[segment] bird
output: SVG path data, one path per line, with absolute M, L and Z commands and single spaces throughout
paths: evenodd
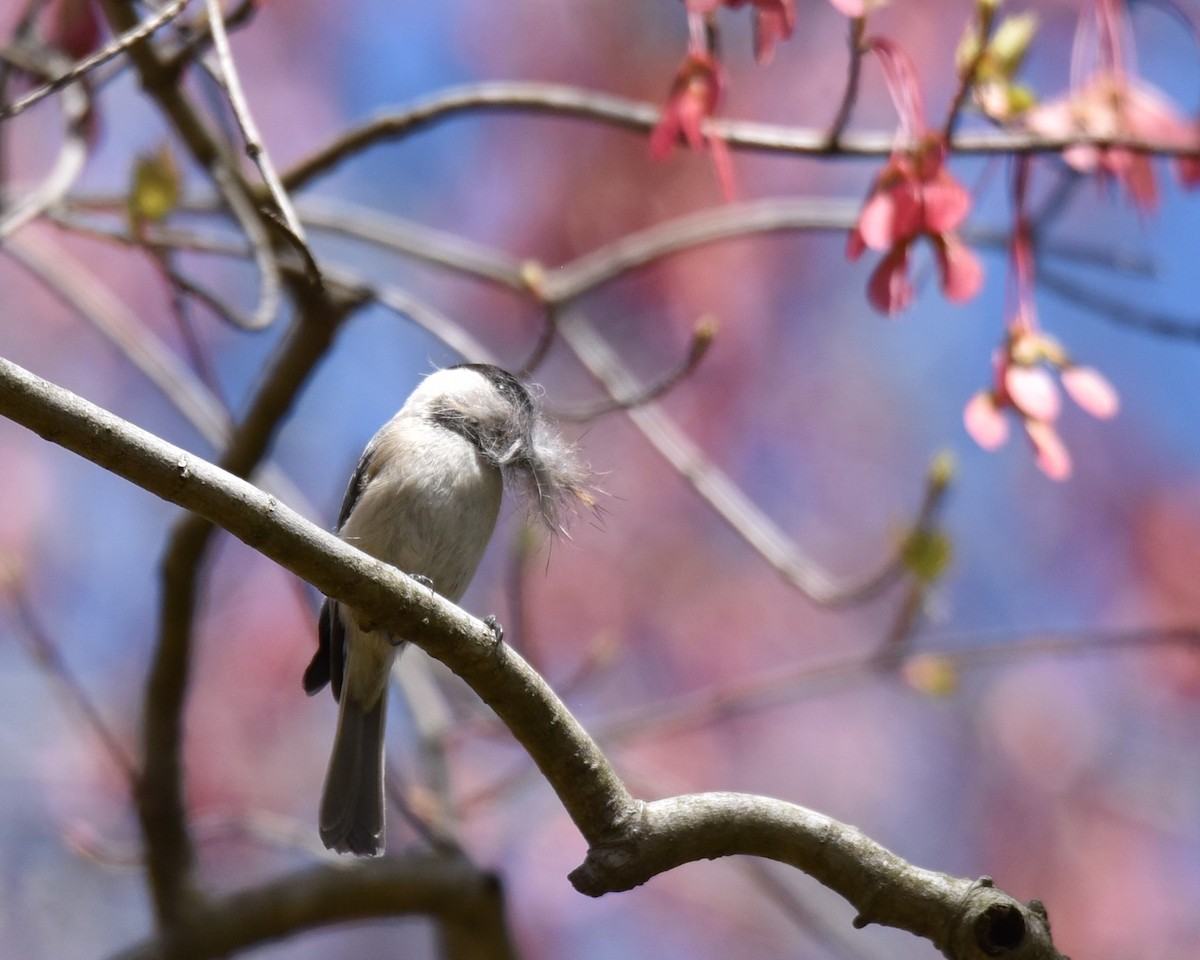
M 470 584 L 494 530 L 505 488 L 515 485 L 531 505 L 533 514 L 554 532 L 562 531 L 565 514 L 579 506 L 596 508 L 588 481 L 590 472 L 574 445 L 560 436 L 540 407 L 537 393 L 510 372 L 492 364 L 465 363 L 435 371 L 423 379 L 396 414 L 369 440 L 345 492 L 335 531 L 342 540 L 424 582 L 446 599 L 457 603 Z M 339 705 L 337 727 L 319 809 L 319 833 L 326 847 L 339 853 L 378 857 L 385 847 L 384 780 L 384 739 L 389 677 L 404 640 L 363 621 L 345 603 L 325 597 L 318 622 L 318 648 L 303 676 L 303 688 L 311 696 L 329 684 Z M 499 639 L 503 630 L 489 617 Z

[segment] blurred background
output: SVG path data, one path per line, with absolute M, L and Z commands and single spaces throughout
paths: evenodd
M 1191 958 L 1200 936 L 1200 656 L 1185 644 L 1160 643 L 1157 628 L 1200 626 L 1200 315 L 1200 196 L 1181 193 L 1161 160 L 1159 211 L 1138 212 L 1118 190 L 1081 180 L 1042 237 L 1057 287 L 1038 290 L 1043 327 L 1117 386 L 1123 409 L 1108 423 L 1068 408 L 1060 426 L 1076 470 L 1063 484 L 1044 478 L 1019 434 L 995 454 L 978 449 L 961 427 L 964 403 L 986 385 L 1009 311 L 1004 240 L 1012 206 L 1001 161 L 954 157 L 951 169 L 977 195 L 969 226 L 987 273 L 983 292 L 965 307 L 946 304 L 922 259 L 918 301 L 898 320 L 878 316 L 864 296 L 876 255 L 847 263 L 843 231 L 760 234 L 675 255 L 595 289 L 576 307 L 645 383 L 680 364 L 699 318 L 716 318 L 717 338 L 703 362 L 662 400 L 663 412 L 834 581 L 862 579 L 893 553 L 921 504 L 931 459 L 947 450 L 958 465 L 939 521 L 952 555 L 903 632 L 913 655 L 899 671 L 868 665 L 900 623 L 913 592 L 902 582 L 862 604 L 823 608 L 789 585 L 679 477 L 621 412 L 563 428 L 578 439 L 604 490 L 602 518 L 575 523 L 569 540 L 530 542 L 512 505 L 463 606 L 498 619 L 607 751 L 636 796 L 733 789 L 781 797 L 853 824 L 916 865 L 966 876 L 990 875 L 1009 893 L 1046 902 L 1061 951 L 1091 960 Z M 156 633 L 159 558 L 178 509 L 0 420 L 0 548 L 5 580 L 0 635 L 0 957 L 102 957 L 151 930 L 128 780 L 60 681 L 73 675 L 126 751 L 137 756 L 142 682 Z M 680 1 L 510 0 L 506 3 L 273 0 L 230 38 L 249 102 L 276 165 L 285 169 L 358 122 L 453 85 L 491 79 L 551 81 L 663 105 L 687 43 Z M 527 958 L 726 957 L 933 957 L 934 947 L 895 930 L 851 930 L 852 908 L 793 870 L 744 860 L 691 864 L 632 892 L 589 901 L 565 880 L 586 848 L 546 785 L 466 688 L 437 672 L 454 723 L 445 735 L 456 836 L 474 860 L 503 874 L 515 940 Z M 321 858 L 315 813 L 336 714 L 332 697 L 305 698 L 299 678 L 315 646 L 315 595 L 240 543 L 222 536 L 211 559 L 198 629 L 198 666 L 187 713 L 186 781 L 205 885 L 227 892 Z M 352 158 L 297 197 L 412 220 L 553 269 L 635 231 L 724 203 L 707 155 L 682 150 L 651 163 L 644 136 L 576 119 L 470 113 Z M 380 308 L 368 308 L 344 329 L 281 431 L 270 463 L 294 488 L 297 509 L 329 527 L 362 446 L 428 370 L 461 359 L 431 334 Z M 0 354 L 205 457 L 217 451 L 110 340 L 0 247 Z M 16 233 L 25 248 L 108 298 L 187 366 L 204 357 L 214 386 L 236 418 L 287 324 L 249 335 L 193 305 L 185 329 L 153 262 L 143 254 L 41 221 Z M 767 67 L 753 63 L 750 11 L 719 11 L 728 117 L 824 130 L 834 113 L 847 74 L 846 20 L 824 0 L 798 0 L 798 28 Z M 513 367 L 529 356 L 543 318 L 513 293 L 314 229 L 317 253 L 427 302 Z M 71 197 L 111 199 L 128 191 L 136 158 L 166 145 L 176 154 L 189 198 L 209 192 L 127 72 L 97 90 L 92 152 Z M 958 0 L 893 0 L 870 23 L 912 53 L 933 123 L 945 114 L 956 86 L 952 53 L 971 10 Z M 858 204 L 883 161 L 734 153 L 740 200 L 831 197 Z M 1154 3 L 1132 8 L 1138 70 L 1192 116 L 1200 109 L 1200 56 L 1186 20 Z M 429 923 L 410 919 L 331 929 L 256 951 L 270 959 L 427 954 L 434 947 Z M 62 139 L 54 98 L 2 125 L 5 196 L 18 197 L 44 175 Z M 1065 92 L 1081 3 L 1045 1 L 1023 78 L 1043 97 Z M 560 342 L 536 374 L 554 411 L 582 410 L 602 395 Z M 430 804 L 411 710 L 392 707 L 389 757 L 411 805 Z M 249 263 L 186 254 L 180 266 L 249 310 L 257 291 Z M 868 60 L 851 129 L 891 133 L 896 121 L 878 65 Z M 1047 156 L 1033 166 L 1033 194 L 1046 196 L 1067 174 Z M 419 848 L 422 837 L 392 810 L 389 849 Z M 213 83 L 192 76 L 188 90 L 229 122 Z M 1056 242 L 1101 252 L 1089 261 L 1054 256 Z M 235 236 L 211 218 L 178 214 L 178 222 Z M 9 36 L 20 10 L 14 1 L 0 8 L 0 35 Z M 39 638 L 62 658 L 50 671 L 34 655 Z

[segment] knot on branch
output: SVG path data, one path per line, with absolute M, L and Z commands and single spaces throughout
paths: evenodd
M 990 877 L 985 876 L 971 886 L 968 892 L 963 913 L 949 943 L 944 950 L 944 955 L 955 960 L 984 960 L 988 958 L 1004 958 L 1008 960 L 1069 960 L 1054 948 L 1046 909 L 1040 901 L 1032 900 L 1024 904 L 995 887 Z

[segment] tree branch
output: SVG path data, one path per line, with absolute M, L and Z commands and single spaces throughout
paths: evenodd
M 497 645 L 491 628 L 393 568 L 370 557 L 308 521 L 251 484 L 0 358 L 0 414 L 155 494 L 224 528 L 255 550 L 363 614 L 368 619 L 417 644 L 459 674 L 498 715 L 538 765 L 589 842 L 601 842 L 631 813 L 634 803 L 596 745 L 541 678 L 507 645 Z
M 203 908 L 187 925 L 121 952 L 111 960 L 197 960 L 220 957 L 319 927 L 383 916 L 430 915 L 438 920 L 445 940 L 468 936 L 474 951 L 468 955 L 479 960 L 515 960 L 516 955 L 505 928 L 502 888 L 497 877 L 457 858 L 414 856 L 357 863 L 349 869 L 333 864 L 318 866 L 215 901 Z
M 194 514 L 185 517 L 172 532 L 163 561 L 163 591 L 160 614 L 160 633 L 147 683 L 144 721 L 144 773 L 138 794 L 139 814 L 147 848 L 147 869 L 159 919 L 166 926 L 172 925 L 195 906 L 196 892 L 191 886 L 192 849 L 182 797 L 182 736 L 183 712 L 190 675 L 192 628 L 199 589 L 200 567 L 215 528 L 209 518 Z M 301 307 L 300 315 L 267 372 L 248 413 L 231 438 L 221 460 L 222 468 L 239 477 L 246 477 L 260 464 L 278 427 L 307 378 L 326 351 L 352 302 L 334 304 L 319 296 Z
M 400 139 L 458 114 L 472 112 L 503 112 L 550 115 L 585 119 L 640 133 L 649 133 L 660 120 L 659 106 L 568 85 L 514 81 L 489 81 L 444 89 L 397 111 L 373 119 L 351 129 L 280 175 L 284 188 L 294 192 L 361 151 L 380 142 Z M 744 121 L 708 120 L 702 127 L 704 134 L 718 136 L 732 148 L 752 151 L 827 156 L 886 157 L 895 149 L 895 132 L 843 133 L 832 142 L 827 131 Z M 1074 145 L 1121 146 L 1135 151 L 1167 155 L 1195 154 L 1200 144 L 1160 143 L 1133 139 L 1074 136 L 1052 138 L 1020 131 L 1002 131 L 956 135 L 948 145 L 951 153 L 980 154 L 1053 153 Z
M 387 629 L 412 640 L 463 678 L 496 713 L 542 771 L 590 846 L 586 861 L 571 876 L 578 889 L 591 895 L 627 889 L 686 861 L 741 853 L 769 857 L 801 868 L 849 899 L 859 911 L 859 923 L 887 923 L 928 938 L 955 960 L 1057 958 L 1040 905 L 1021 905 L 982 881 L 976 883 L 913 867 L 851 827 L 782 801 L 736 794 L 686 796 L 644 804 L 633 800 L 596 744 L 539 675 L 509 646 L 497 643 L 490 628 L 410 578 L 323 531 L 250 484 L 0 358 L 0 414 L 224 528 L 255 549 Z M 237 914 L 237 900 L 210 905 L 200 904 L 173 929 L 217 928 Z M 273 928 L 277 933 L 326 922 L 322 898 L 312 898 Z
M 855 927 L 877 924 L 900 928 L 930 940 L 946 956 L 960 960 L 1061 958 L 1052 942 L 1044 908 L 1037 900 L 1023 905 L 994 887 L 987 877 L 975 882 L 915 867 L 854 828 L 810 810 L 775 799 L 732 793 L 712 793 L 676 797 L 644 805 L 640 817 L 619 840 L 591 849 L 584 864 L 570 875 L 577 889 L 592 896 L 632 888 L 682 863 L 746 853 L 796 866 L 848 900 L 858 911 Z

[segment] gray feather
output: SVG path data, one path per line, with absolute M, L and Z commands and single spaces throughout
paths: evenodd
M 349 852 L 362 856 L 377 856 L 383 852 L 384 816 L 383 746 L 387 695 L 378 697 L 374 706 L 366 710 L 353 696 L 343 696 L 340 704 L 338 725 L 320 807 L 320 836 L 326 847 L 341 853 Z

